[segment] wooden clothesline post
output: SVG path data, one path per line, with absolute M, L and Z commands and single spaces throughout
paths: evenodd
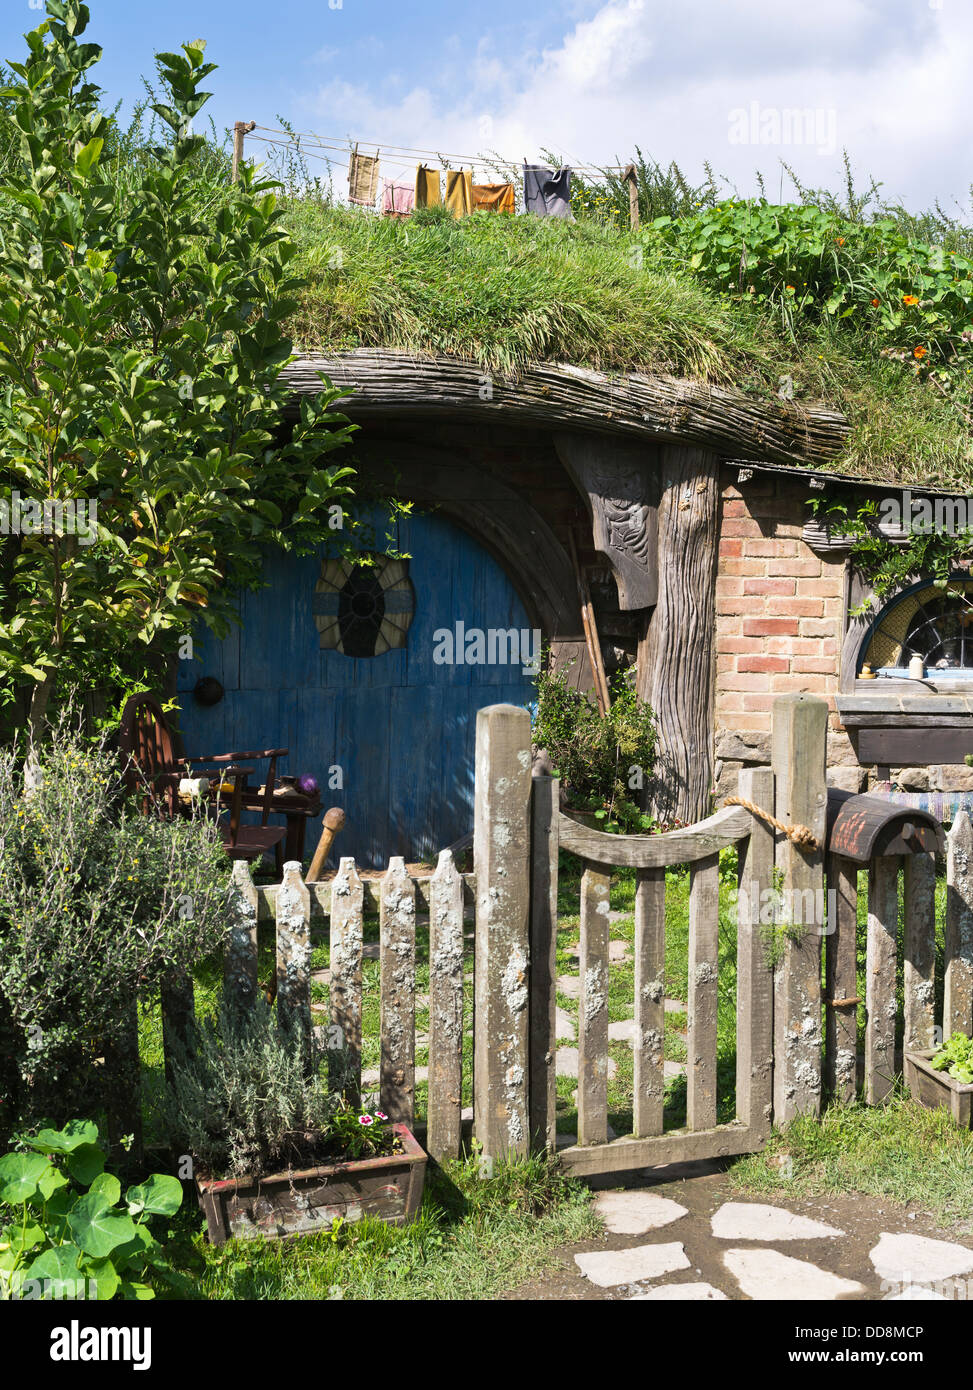
M 639 223 L 638 187 L 634 163 L 630 163 L 626 167 L 623 174 L 623 181 L 627 182 L 629 187 L 629 201 L 630 223 L 632 229 L 638 229 Z
M 232 167 L 232 184 L 239 181 L 239 169 L 244 153 L 244 146 L 245 136 L 253 131 L 257 127 L 254 121 L 248 122 L 236 121 L 234 128 L 234 145 Z

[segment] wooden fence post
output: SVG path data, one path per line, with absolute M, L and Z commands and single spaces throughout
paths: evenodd
M 349 1103 L 357 1108 L 360 1104 L 361 1090 L 363 915 L 363 885 L 353 858 L 343 857 L 340 861 L 338 873 L 332 883 L 330 921 L 330 974 L 329 991 L 331 1027 L 340 1033 L 341 1048 L 329 1047 L 329 1056 L 344 1078 L 344 1093 Z
M 824 903 L 823 858 L 827 819 L 826 750 L 828 707 L 825 701 L 801 693 L 777 697 L 772 712 L 772 760 L 775 777 L 775 815 L 784 824 L 808 826 L 818 843 L 817 850 L 804 850 L 782 835 L 775 854 L 783 897 L 784 924 L 791 923 L 796 930 L 785 942 L 775 981 L 774 1059 L 774 1119 L 784 1125 L 800 1114 L 819 1114 L 822 1084 L 821 945 L 824 922 L 816 920 Z
M 935 1046 L 935 958 L 936 954 L 935 901 L 936 878 L 935 857 L 933 853 L 915 853 L 904 857 L 904 1047 L 911 1050 L 924 1050 Z
M 244 154 L 245 136 L 254 130 L 256 126 L 256 122 L 248 122 L 236 121 L 234 127 L 234 143 L 232 161 L 232 170 L 231 179 L 234 184 L 239 181 L 239 170 Z
M 381 884 L 380 919 L 380 978 L 381 1000 L 380 1038 L 380 1096 L 382 1107 L 392 1121 L 414 1124 L 415 1056 L 415 885 L 407 873 L 403 856 L 393 856 Z
M 464 884 L 449 849 L 440 852 L 436 871 L 430 880 L 429 1009 L 429 1052 L 426 1150 L 436 1159 L 459 1157 L 462 1138 L 462 1063 L 464 1004 Z
M 257 992 L 257 939 L 258 891 L 254 885 L 248 863 L 244 860 L 236 860 L 233 865 L 229 898 L 230 928 L 224 965 L 224 995 L 236 1006 L 245 1008 L 252 1005 Z
M 945 954 L 946 963 L 943 1020 L 944 1037 L 948 1037 L 956 1030 L 969 1036 L 973 1030 L 973 827 L 968 811 L 962 810 L 956 816 L 947 838 L 947 888 Z
M 296 1027 L 309 1047 L 311 1030 L 310 1011 L 310 894 L 301 877 L 302 865 L 296 861 L 285 863 L 283 879 L 276 896 L 276 949 L 277 1001 L 278 1021 L 289 1019 Z
M 842 856 L 829 855 L 827 881 L 829 898 L 834 904 L 834 920 L 828 922 L 829 932 L 826 938 L 826 1087 L 829 1098 L 843 1104 L 853 1104 L 857 1093 L 857 1029 L 858 1007 L 857 964 L 857 920 L 858 864 Z
M 529 814 L 531 783 L 530 717 L 526 709 L 509 705 L 493 705 L 478 711 L 476 730 L 474 847 L 477 903 L 475 937 L 474 1127 L 485 1159 L 526 1155 L 529 1146 L 528 1081 L 530 837 Z
M 760 1135 L 768 1135 L 773 1121 L 773 973 L 760 927 L 763 894 L 773 888 L 774 830 L 756 816 L 739 867 L 737 942 L 737 1065 L 736 1098 L 737 1118 Z M 738 794 L 770 811 L 774 804 L 774 775 L 769 768 L 742 769 L 739 779 Z
M 556 1001 L 555 997 L 557 925 L 559 780 L 548 776 L 533 776 L 531 786 L 530 966 L 529 1003 L 530 1039 L 529 1096 L 531 1143 L 538 1150 L 554 1150 L 556 1145 Z
M 866 967 L 865 1096 L 866 1104 L 877 1105 L 887 1098 L 894 1085 L 894 1053 L 896 1010 L 896 982 L 899 856 L 877 856 L 870 861 L 869 874 Z

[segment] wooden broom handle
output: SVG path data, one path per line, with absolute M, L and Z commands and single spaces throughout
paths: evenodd
M 318 881 L 332 847 L 335 837 L 346 824 L 346 814 L 341 808 L 332 808 L 325 813 L 322 832 L 309 869 L 306 882 Z

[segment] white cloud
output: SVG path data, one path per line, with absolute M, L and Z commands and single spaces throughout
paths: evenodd
M 457 97 L 455 51 L 451 55 L 448 87 L 438 85 L 435 69 L 419 84 L 384 63 L 381 81 L 333 81 L 305 98 L 305 109 L 321 128 L 343 128 L 354 136 L 468 155 L 489 146 L 517 160 L 547 147 L 562 152 L 568 161 L 609 163 L 629 155 L 636 144 L 662 162 L 678 161 L 692 178 L 707 160 L 745 192 L 754 191 L 753 170 L 759 166 L 775 189 L 781 157 L 809 183 L 835 185 L 840 175 L 840 148 L 847 147 L 856 168 L 885 182 L 886 192 L 916 206 L 965 194 L 973 173 L 968 162 L 969 71 L 973 65 L 973 6 L 963 0 L 859 0 L 732 0 L 609 0 L 599 6 L 577 6 L 560 43 L 541 52 L 499 52 L 489 30 L 470 52 L 467 88 Z M 809 107 L 834 128 L 835 144 L 743 144 L 730 142 L 731 112 L 754 104 L 762 111 Z

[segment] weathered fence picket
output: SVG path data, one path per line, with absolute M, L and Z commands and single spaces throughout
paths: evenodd
M 957 1030 L 970 1036 L 973 1031 L 973 827 L 968 811 L 959 811 L 948 836 L 945 951 L 946 959 L 943 1026 L 946 1037 Z
M 857 1010 L 858 1006 L 857 957 L 858 864 L 841 856 L 833 854 L 828 857 L 828 887 L 833 905 L 834 920 L 828 922 L 829 930 L 826 940 L 826 1058 L 825 1083 L 829 1097 L 843 1104 L 853 1103 L 857 1093 Z
M 894 856 L 873 858 L 869 872 L 866 972 L 865 1097 L 868 1104 L 879 1104 L 894 1088 L 894 1050 L 897 1007 L 896 988 L 899 860 Z
M 284 875 L 276 900 L 276 965 L 278 1018 L 292 1024 L 308 1042 L 310 1037 L 310 898 L 308 890 L 301 877 L 301 865 L 294 860 L 284 865 Z
M 549 776 L 541 775 L 533 778 L 531 788 L 531 842 L 529 938 L 529 1076 L 532 1080 L 528 1088 L 530 1142 L 535 1148 L 554 1150 L 556 1142 L 556 984 L 559 781 Z
M 692 863 L 690 873 L 688 999 L 687 1123 L 690 1130 L 707 1130 L 716 1125 L 717 1105 L 717 1026 L 718 1004 L 719 864 L 718 854 Z
M 382 1109 L 394 1121 L 413 1125 L 415 1090 L 415 889 L 401 856 L 390 858 L 388 870 L 382 881 L 380 921 L 381 1029 L 380 1097 Z
M 229 911 L 230 919 L 228 942 L 224 964 L 224 988 L 227 999 L 242 1007 L 251 1006 L 255 998 L 258 985 L 258 892 L 253 882 L 249 866 L 245 860 L 236 860 L 231 875 Z
M 608 1040 L 609 942 L 610 876 L 595 865 L 586 865 L 582 873 L 580 893 L 580 926 L 577 1099 L 579 1145 L 605 1143 L 608 1135 L 607 1092 L 609 1063 Z
M 904 964 L 904 1045 L 907 1049 L 922 1050 L 934 1047 L 936 1022 L 935 1007 L 935 963 L 936 959 L 935 906 L 936 871 L 934 854 L 926 852 L 904 856 L 904 921 L 903 942 Z
M 775 836 L 768 822 L 753 815 L 749 836 L 740 844 L 738 871 L 737 954 L 737 1042 L 736 1113 L 738 1121 L 748 1127 L 757 1141 L 769 1136 L 773 1115 L 773 963 L 761 930 L 761 910 L 772 890 L 774 879 Z M 739 795 L 768 812 L 774 804 L 774 777 L 769 767 L 741 770 L 738 786 Z
M 342 857 L 332 887 L 330 933 L 330 974 L 329 985 L 330 1025 L 334 1033 L 329 1039 L 329 1059 L 344 1076 L 344 1094 L 350 1105 L 358 1107 L 361 1097 L 363 914 L 363 886 L 353 858 Z
M 639 1138 L 663 1133 L 664 1090 L 665 950 L 665 870 L 657 867 L 637 870 L 635 898 L 635 991 L 633 1081 L 633 1132 Z
M 429 1051 L 426 1148 L 435 1159 L 459 1157 L 462 1138 L 462 1055 L 464 1008 L 464 916 L 463 883 L 450 850 L 442 850 L 431 884 L 429 967 Z

